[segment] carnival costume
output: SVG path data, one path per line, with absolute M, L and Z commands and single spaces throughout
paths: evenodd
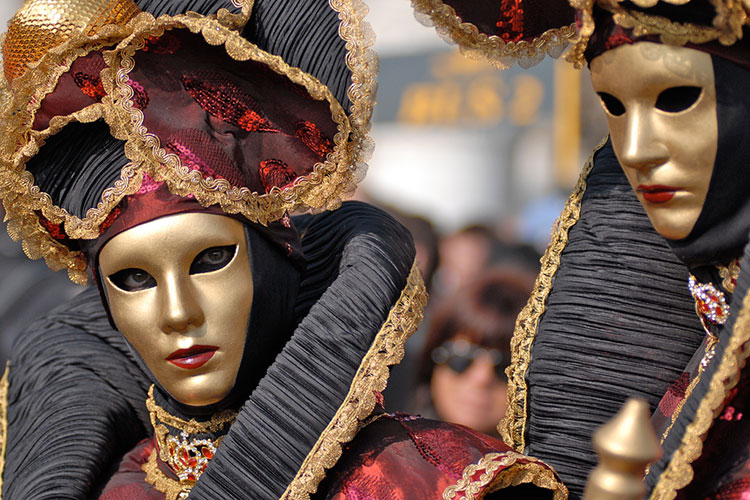
M 52 269 L 66 269 L 73 282 L 95 282 L 70 303 L 36 322 L 20 336 L 2 386 L 2 493 L 6 499 L 54 499 L 309 498 L 480 498 L 495 490 L 506 498 L 563 497 L 565 491 L 550 468 L 470 429 L 377 410 L 391 365 L 402 359 L 404 342 L 419 324 L 426 296 L 407 231 L 380 210 L 360 203 L 340 204 L 364 173 L 377 67 L 363 5 L 358 0 L 225 2 L 219 1 L 28 0 L 11 22 L 5 39 L 0 180 L 10 233 L 32 258 L 44 258 Z M 247 307 L 239 344 L 217 351 L 206 346 L 176 359 L 177 366 L 212 366 L 212 356 L 238 360 L 226 393 L 206 404 L 195 404 L 158 371 L 173 357 L 152 361 L 161 334 L 177 335 L 209 317 L 181 318 L 194 302 L 222 308 L 226 302 Z M 154 227 L 162 228 L 137 244 L 120 247 L 135 264 L 110 274 L 109 248 Z M 237 238 L 185 257 L 186 249 L 215 227 L 229 227 Z M 164 315 L 165 326 L 151 338 L 128 335 L 150 326 L 149 306 Z M 121 301 L 140 300 L 144 293 L 165 299 L 146 301 L 146 308 L 123 308 Z M 225 276 L 237 289 L 211 288 L 215 276 Z M 163 274 L 136 268 L 139 261 L 166 266 Z M 209 292 L 178 295 L 197 283 Z M 250 273 L 252 284 L 237 281 L 238 272 Z M 290 211 L 332 211 L 291 217 Z
M 665 452 L 661 460 L 651 466 L 645 480 L 652 498 L 742 498 L 750 489 L 746 466 L 750 460 L 746 412 L 748 393 L 745 343 L 750 335 L 747 323 L 748 237 L 750 231 L 747 124 L 750 65 L 747 5 L 732 1 L 549 1 L 464 2 L 457 0 L 412 0 L 419 18 L 458 44 L 464 54 L 485 59 L 502 69 L 517 62 L 526 68 L 548 56 L 558 57 L 570 43 L 567 59 L 579 67 L 621 46 L 643 42 L 690 48 L 710 55 L 715 88 L 718 137 L 712 175 L 699 216 L 687 236 L 670 239 L 658 235 L 624 174 L 610 138 L 600 145 L 582 171 L 581 177 L 557 224 L 532 297 L 519 318 L 513 342 L 514 360 L 509 372 L 509 413 L 499 427 L 505 443 L 554 465 L 574 498 L 578 498 L 596 459 L 590 443 L 593 431 L 609 419 L 629 396 L 645 398 L 654 413 L 652 420 Z M 624 111 L 611 102 L 602 96 L 604 107 L 613 115 Z

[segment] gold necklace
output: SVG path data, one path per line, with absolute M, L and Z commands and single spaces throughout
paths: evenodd
M 207 422 L 198 422 L 194 419 L 186 420 L 173 416 L 157 404 L 153 395 L 155 386 L 151 385 L 146 403 L 152 425 L 155 431 L 156 445 L 143 469 L 146 474 L 146 481 L 154 486 L 157 490 L 166 494 L 166 500 L 180 500 L 185 499 L 215 454 L 222 439 L 196 438 L 190 439 L 190 434 L 204 434 L 217 432 L 236 419 L 237 412 L 226 410 L 216 414 Z M 158 458 L 175 473 L 179 480 L 172 479 L 159 469 Z M 170 435 L 167 425 L 179 430 L 179 436 Z

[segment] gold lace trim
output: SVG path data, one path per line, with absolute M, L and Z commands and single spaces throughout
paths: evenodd
M 750 293 L 743 300 L 741 310 L 724 353 L 710 382 L 710 388 L 700 403 L 693 421 L 687 426 L 679 447 L 674 453 L 669 464 L 660 477 L 652 492 L 650 499 L 670 500 L 676 497 L 678 490 L 686 486 L 693 478 L 692 462 L 699 458 L 703 449 L 703 438 L 709 430 L 714 420 L 722 409 L 723 403 L 739 380 L 741 370 L 750 355 L 748 344 L 750 340 Z
M 232 0 L 243 11 L 243 20 L 221 8 L 217 16 L 207 17 L 192 14 L 155 19 L 148 13 L 138 14 L 126 27 L 106 26 L 96 38 L 80 36 L 56 47 L 15 81 L 11 92 L 6 81 L 0 75 L 0 122 L 0 188 L 7 213 L 9 233 L 14 240 L 22 240 L 25 253 L 32 259 L 43 258 L 53 271 L 67 268 L 70 279 L 79 284 L 87 283 L 87 263 L 81 252 L 75 252 L 52 238 L 39 222 L 36 210 L 55 223 L 65 222 L 65 229 L 71 238 L 96 238 L 100 224 L 125 195 L 134 193 L 140 187 L 143 172 L 159 171 L 154 177 L 158 180 L 166 180 L 171 190 L 179 195 L 193 194 L 204 205 L 219 203 L 227 213 L 241 213 L 262 223 L 279 218 L 286 210 L 309 209 L 334 209 L 352 193 L 364 175 L 373 145 L 369 133 L 376 88 L 377 58 L 371 47 L 375 39 L 368 24 L 363 19 L 367 11 L 361 0 L 330 0 L 330 6 L 340 15 L 339 35 L 347 45 L 346 63 L 353 75 L 348 95 L 352 105 L 348 116 L 325 86 L 313 77 L 287 65 L 279 58 L 263 52 L 232 30 L 248 20 L 253 0 Z M 133 139 L 133 134 L 111 100 L 116 83 L 122 89 L 122 82 L 113 81 L 120 75 L 112 64 L 115 53 L 134 52 L 133 39 L 147 30 L 179 25 L 201 34 L 208 43 L 223 44 L 231 57 L 242 61 L 258 53 L 273 69 L 308 88 L 313 98 L 330 100 L 334 120 L 341 126 L 335 138 L 336 148 L 325 164 L 318 164 L 313 171 L 287 190 L 275 189 L 268 195 L 252 196 L 236 188 L 228 189 L 227 182 L 204 179 L 197 173 L 176 172 L 167 178 L 149 162 L 154 157 L 137 151 L 137 140 L 129 140 L 125 152 L 133 162 L 125 167 L 118 182 L 102 194 L 101 202 L 81 219 L 54 205 L 50 197 L 40 191 L 24 164 L 38 152 L 46 139 L 72 121 L 89 122 L 103 118 L 110 124 L 113 136 L 123 140 Z M 53 91 L 60 76 L 69 70 L 74 60 L 91 52 L 121 41 L 117 50 L 103 55 L 109 67 L 104 71 L 103 83 L 108 93 L 101 104 L 93 105 L 68 117 L 56 117 L 50 123 L 50 128 L 42 132 L 31 131 L 33 116 L 45 95 Z M 245 204 L 243 196 L 252 201 Z
M 137 22 L 132 36 L 122 42 L 111 56 L 110 66 L 116 69 L 113 94 L 115 115 L 114 126 L 121 134 L 129 136 L 131 160 L 145 163 L 151 167 L 149 173 L 154 179 L 167 182 L 171 192 L 181 196 L 192 195 L 204 206 L 219 204 L 226 213 L 240 213 L 251 220 L 264 224 L 281 217 L 285 212 L 307 207 L 326 208 L 330 200 L 306 196 L 306 187 L 310 184 L 317 184 L 327 181 L 326 195 L 337 198 L 343 186 L 335 181 L 335 177 L 346 178 L 353 155 L 348 140 L 352 130 L 345 112 L 326 86 L 310 75 L 288 65 L 279 57 L 263 51 L 243 38 L 240 34 L 223 26 L 214 18 L 180 15 L 172 17 L 162 16 L 157 20 L 150 16 L 141 16 Z M 268 194 L 258 194 L 245 187 L 235 187 L 225 180 L 206 177 L 182 164 L 178 156 L 163 149 L 158 138 L 145 128 L 143 112 L 132 105 L 133 90 L 127 83 L 129 74 L 135 66 L 134 56 L 148 38 L 162 35 L 164 31 L 176 28 L 188 28 L 192 33 L 201 34 L 210 45 L 223 45 L 229 56 L 238 61 L 252 60 L 263 64 L 294 82 L 305 87 L 312 98 L 329 101 L 332 116 L 339 128 L 334 137 L 335 146 L 325 163 L 317 163 L 311 173 L 297 180 L 291 188 L 283 190 L 276 188 Z M 103 219 L 107 214 L 99 214 Z
M 1 380 L 0 378 L 0 500 L 2 497 L 3 479 L 3 475 L 5 464 L 8 430 L 8 399 L 9 377 L 10 363 L 6 363 L 6 367 Z
M 735 290 L 737 280 L 741 271 L 739 259 L 735 259 L 726 266 L 721 265 L 717 265 L 720 277 L 722 278 L 722 285 L 725 290 L 731 294 L 733 294 Z
M 508 380 L 508 405 L 505 417 L 498 426 L 498 430 L 504 442 L 521 453 L 525 447 L 525 430 L 527 415 L 527 402 L 528 390 L 525 378 L 529 366 L 531 346 L 535 338 L 540 317 L 545 311 L 547 297 L 552 287 L 552 282 L 560 264 L 560 256 L 568 241 L 568 232 L 577 222 L 580 216 L 581 203 L 586 187 L 586 180 L 593 166 L 594 154 L 606 144 L 606 138 L 596 147 L 583 168 L 577 183 L 553 229 L 551 240 L 541 261 L 542 269 L 536 280 L 533 291 L 527 304 L 518 316 L 511 342 L 512 362 L 507 370 Z
M 428 26 L 434 26 L 442 38 L 449 39 L 458 44 L 462 54 L 475 59 L 483 59 L 500 69 L 509 69 L 517 60 L 522 67 L 527 68 L 539 63 L 547 54 L 557 58 L 576 35 L 575 24 L 548 30 L 531 41 L 506 42 L 498 36 L 491 36 L 479 31 L 476 25 L 464 21 L 451 6 L 446 4 L 441 0 L 411 0 L 418 20 Z
M 177 480 L 170 478 L 159 469 L 156 447 L 151 453 L 147 462 L 142 466 L 142 470 L 146 473 L 145 481 L 154 486 L 155 489 L 166 494 L 166 500 L 180 500 L 186 498 L 192 487 L 182 484 Z
M 727 46 L 733 44 L 742 38 L 742 28 L 748 21 L 748 16 L 740 1 L 724 2 L 720 0 L 710 0 L 716 11 L 712 26 L 703 26 L 690 23 L 673 22 L 667 18 L 621 7 L 618 0 L 610 0 L 596 4 L 610 11 L 616 24 L 625 28 L 632 29 L 635 36 L 658 35 L 661 42 L 665 44 L 682 46 L 688 43 L 700 44 L 716 40 Z M 578 10 L 581 18 L 581 26 L 578 39 L 566 57 L 568 61 L 573 62 L 577 68 L 581 68 L 585 62 L 584 54 L 589 40 L 595 29 L 593 14 L 594 0 L 571 0 L 571 5 Z M 640 6 L 648 6 L 657 2 L 653 0 L 641 0 L 634 3 Z M 691 0 L 661 0 L 671 4 L 681 5 Z
M 352 440 L 376 405 L 376 393 L 385 389 L 389 375 L 389 366 L 399 363 L 403 359 L 405 342 L 415 332 L 422 320 L 424 307 L 427 301 L 427 293 L 420 273 L 415 262 L 400 297 L 390 311 L 388 316 L 363 360 L 352 382 L 348 395 L 305 459 L 293 480 L 279 500 L 308 500 L 326 474 L 326 470 L 334 466 L 342 454 L 342 445 Z
M 457 484 L 447 487 L 442 496 L 443 500 L 452 500 L 462 493 L 465 500 L 480 500 L 486 493 L 498 491 L 507 487 L 530 483 L 540 487 L 554 491 L 553 500 L 563 500 L 567 498 L 568 494 L 567 488 L 557 479 L 553 471 L 536 460 L 512 451 L 502 453 L 490 453 L 481 458 L 476 464 L 470 464 L 464 470 L 461 478 Z M 496 476 L 496 471 L 502 467 L 506 468 Z M 471 479 L 481 472 L 481 475 L 476 479 Z M 524 460 L 528 463 L 518 463 L 518 460 Z

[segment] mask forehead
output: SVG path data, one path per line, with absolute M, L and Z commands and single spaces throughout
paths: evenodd
M 696 50 L 647 42 L 629 44 L 606 52 L 592 61 L 591 72 L 594 89 L 600 95 L 607 117 L 613 148 L 628 179 L 657 231 L 669 240 L 681 240 L 689 235 L 702 211 L 712 176 L 718 145 L 718 127 L 716 107 L 716 93 L 711 56 Z
M 202 213 L 186 213 L 164 217 L 136 226 L 117 235 L 104 245 L 99 255 L 99 264 L 110 310 L 118 329 L 136 350 L 162 387 L 183 404 L 201 406 L 217 403 L 229 395 L 233 387 L 241 364 L 253 298 L 252 275 L 243 223 L 229 217 Z M 219 263 L 208 267 L 199 265 L 205 261 L 211 262 L 211 249 L 218 249 Z M 129 287 L 129 283 L 146 283 L 142 286 Z M 131 281 L 122 281 L 123 272 Z

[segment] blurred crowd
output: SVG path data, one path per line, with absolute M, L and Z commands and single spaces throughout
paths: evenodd
M 431 295 L 422 326 L 408 342 L 404 362 L 393 368 L 385 398 L 388 411 L 404 411 L 464 425 L 489 434 L 497 434 L 496 426 L 505 413 L 507 385 L 505 370 L 509 365 L 511 356 L 510 342 L 517 316 L 526 303 L 539 270 L 540 253 L 534 247 L 508 235 L 509 231 L 478 224 L 447 234 L 440 234 L 425 217 L 402 214 L 390 211 L 414 236 L 418 264 Z

